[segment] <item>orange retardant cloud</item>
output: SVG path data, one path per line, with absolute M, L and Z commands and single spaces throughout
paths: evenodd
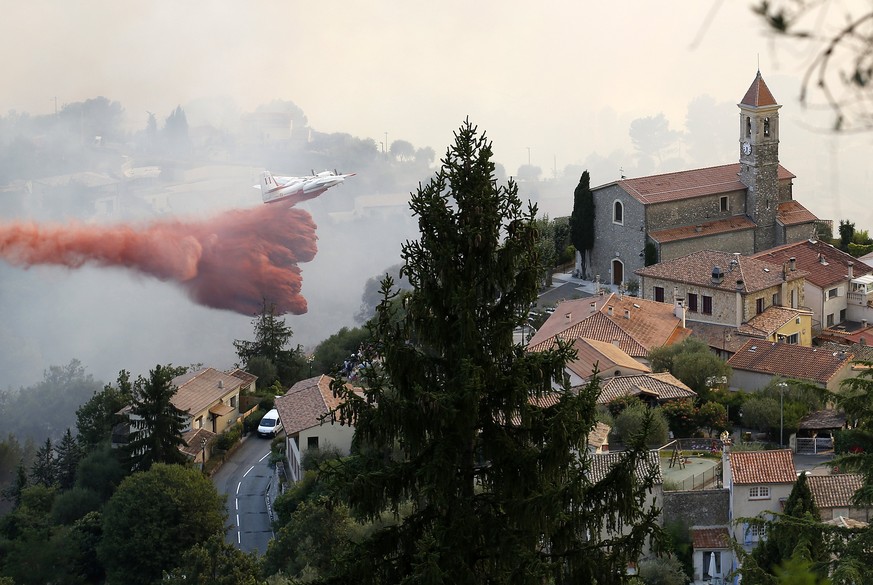
M 304 314 L 307 309 L 306 299 L 301 295 L 302 278 L 299 263 L 311 261 L 317 252 L 316 225 L 307 211 L 274 203 L 250 209 L 227 211 L 202 221 L 161 220 L 146 224 L 94 225 L 72 224 L 0 223 L 0 258 L 13 265 L 26 268 L 36 265 L 57 265 L 76 268 L 86 265 L 126 268 L 180 285 L 196 303 L 251 316 L 260 312 L 263 300 L 275 304 L 277 313 Z

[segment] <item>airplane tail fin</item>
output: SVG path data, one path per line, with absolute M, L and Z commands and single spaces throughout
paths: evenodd
M 267 203 L 270 199 L 270 193 L 279 187 L 279 186 L 269 171 L 265 171 L 261 174 L 261 178 L 259 187 L 261 191 L 263 201 Z

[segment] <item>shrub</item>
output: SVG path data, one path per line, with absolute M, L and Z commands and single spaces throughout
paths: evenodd
M 220 435 L 216 438 L 215 446 L 219 449 L 226 451 L 228 450 L 240 440 L 242 433 L 242 425 L 236 422 L 233 426 Z
M 651 423 L 644 441 L 648 445 L 662 445 L 666 443 L 668 435 L 668 427 L 666 419 L 660 408 L 649 409 L 643 402 L 629 405 L 615 419 L 614 435 L 618 437 L 622 443 L 630 443 L 643 429 L 646 415 L 651 413 Z

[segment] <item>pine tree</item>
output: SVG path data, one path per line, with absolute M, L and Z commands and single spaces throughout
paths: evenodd
M 183 463 L 187 460 L 178 447 L 184 443 L 182 437 L 182 430 L 185 424 L 186 414 L 175 406 L 171 400 L 178 388 L 171 381 L 178 371 L 171 367 L 157 365 L 150 373 L 150 377 L 146 379 L 140 376 L 135 383 L 131 409 L 132 430 L 131 439 L 127 447 L 128 462 L 131 470 L 147 470 L 155 463 Z
M 582 175 L 578 184 L 574 191 L 574 205 L 570 220 L 570 236 L 571 242 L 576 249 L 577 264 L 576 268 L 577 276 L 584 277 L 587 272 L 587 258 L 594 246 L 595 203 L 590 187 L 590 177 L 587 169 Z
M 252 322 L 255 341 L 234 340 L 233 344 L 240 360 L 240 367 L 246 369 L 251 361 L 257 358 L 267 359 L 275 366 L 282 384 L 288 387 L 303 377 L 304 365 L 302 350 L 299 345 L 292 349 L 288 349 L 289 343 L 293 335 L 292 329 L 285 324 L 285 320 L 277 316 L 275 304 L 269 304 L 264 300 L 261 314 L 255 317 Z
M 57 484 L 57 477 L 56 462 L 51 438 L 47 438 L 43 446 L 38 449 L 35 455 L 30 472 L 30 482 L 35 485 L 42 485 L 47 487 L 51 487 Z
M 435 177 L 411 196 L 411 208 L 418 217 L 421 239 L 402 245 L 403 270 L 414 290 L 398 311 L 390 277 L 383 282 L 383 299 L 370 326 L 374 341 L 366 349 L 362 397 L 336 382 L 333 389 L 344 399 L 336 414 L 341 423 L 355 425 L 354 458 L 325 472 L 356 519 L 375 521 L 393 513 L 398 522 L 378 523 L 370 535 L 339 558 L 325 582 L 461 584 L 488 583 L 621 583 L 628 561 L 637 559 L 647 537 L 658 533 L 655 510 L 642 505 L 652 480 L 636 482 L 633 470 L 645 451 L 637 446 L 603 483 L 591 483 L 585 440 L 595 423 L 597 380 L 577 392 L 570 391 L 562 369 L 573 353 L 566 344 L 542 353 L 528 353 L 513 343 L 513 329 L 522 322 L 537 292 L 539 275 L 533 205 L 524 210 L 514 183 L 497 186 L 490 142 L 468 121 L 461 126 Z
M 61 440 L 55 447 L 56 459 L 56 475 L 59 486 L 62 490 L 68 490 L 72 488 L 75 482 L 76 471 L 83 454 L 82 450 L 76 439 L 72 435 L 71 430 L 68 428 Z

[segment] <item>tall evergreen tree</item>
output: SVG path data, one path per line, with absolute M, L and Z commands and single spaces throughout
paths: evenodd
M 171 381 L 178 371 L 172 367 L 157 365 L 147 380 L 140 376 L 134 384 L 131 412 L 132 423 L 130 441 L 127 446 L 128 462 L 131 470 L 147 470 L 155 463 L 184 463 L 187 459 L 179 450 L 179 446 L 183 444 L 182 433 L 185 424 L 186 414 L 170 402 L 178 389 Z
M 30 472 L 30 483 L 34 485 L 41 485 L 47 487 L 51 487 L 57 484 L 57 473 L 55 455 L 51 439 L 47 438 L 44 444 L 37 450 Z
M 119 420 L 118 412 L 130 403 L 133 389 L 129 371 L 121 370 L 118 375 L 116 387 L 110 384 L 105 385 L 102 391 L 95 393 L 90 400 L 79 407 L 76 411 L 76 418 L 77 438 L 81 446 L 87 450 L 91 450 L 98 444 L 105 441 L 109 441 L 114 426 Z
M 256 358 L 266 358 L 276 367 L 280 380 L 286 387 L 291 385 L 303 377 L 306 370 L 302 349 L 299 345 L 289 350 L 289 344 L 293 334 L 292 329 L 285 324 L 285 320 L 277 314 L 275 304 L 269 304 L 264 300 L 261 314 L 255 317 L 252 322 L 254 330 L 254 341 L 234 340 L 233 344 L 240 360 L 240 367 L 247 368 L 249 362 Z
M 637 445 L 605 481 L 592 483 L 585 439 L 595 423 L 597 381 L 572 393 L 562 371 L 573 352 L 566 344 L 542 353 L 528 353 L 513 343 L 513 332 L 537 294 L 539 266 L 536 249 L 535 206 L 523 209 L 514 182 L 498 186 L 490 143 L 468 120 L 460 127 L 434 178 L 411 195 L 411 208 L 418 217 L 421 239 L 402 245 L 403 271 L 413 288 L 399 320 L 390 278 L 383 281 L 383 299 L 370 326 L 373 337 L 363 374 L 364 395 L 356 395 L 337 382 L 333 389 L 343 400 L 336 414 L 341 423 L 355 424 L 354 459 L 328 470 L 338 498 L 349 504 L 353 517 L 371 521 L 393 512 L 398 522 L 377 525 L 369 536 L 348 549 L 323 578 L 325 582 L 461 584 L 490 583 L 622 583 L 628 561 L 636 561 L 647 537 L 657 533 L 656 510 L 642 507 L 652 480 L 637 482 L 633 470 L 646 451 Z
M 590 187 L 590 177 L 587 169 L 582 175 L 578 184 L 574 191 L 574 205 L 570 220 L 570 236 L 571 242 L 576 249 L 576 275 L 584 278 L 588 269 L 588 257 L 594 246 L 595 203 Z
M 72 434 L 70 429 L 67 429 L 60 442 L 55 445 L 56 461 L 56 476 L 59 487 L 63 490 L 68 490 L 72 488 L 75 482 L 76 472 L 79 463 L 83 455 L 82 449 Z

